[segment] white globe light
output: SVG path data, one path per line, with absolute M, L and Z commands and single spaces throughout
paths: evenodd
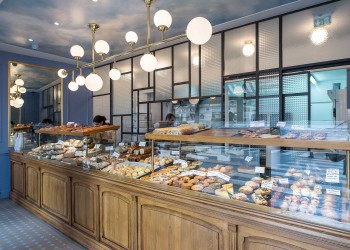
M 16 93 L 17 87 L 15 84 L 14 86 L 10 88 L 10 93 L 12 94 Z
M 95 50 L 98 54 L 103 55 L 104 55 L 108 53 L 110 49 L 109 45 L 106 41 L 102 40 L 98 40 L 95 44 Z
M 67 71 L 65 69 L 62 69 L 58 70 L 58 76 L 61 78 L 66 78 L 68 75 Z
M 313 44 L 318 45 L 320 45 L 326 42 L 328 38 L 328 34 L 327 30 L 323 27 L 320 27 L 313 30 L 310 36 L 310 38 Z
M 21 79 L 16 79 L 15 82 L 15 84 L 19 86 L 23 86 L 24 85 L 24 81 Z
M 189 99 L 189 102 L 193 105 L 194 105 L 198 104 L 199 100 L 198 98 L 193 98 L 195 99 Z
M 119 80 L 121 76 L 121 72 L 117 69 L 116 68 L 112 68 L 109 72 L 109 77 L 113 80 Z
M 16 100 L 13 102 L 13 106 L 16 108 L 20 108 L 24 105 L 23 104 L 19 104 Z
M 69 90 L 73 91 L 77 91 L 79 87 L 79 86 L 76 82 L 72 81 L 68 84 L 68 86 Z
M 71 55 L 75 58 L 79 57 L 77 58 L 79 58 L 83 57 L 84 53 L 84 52 L 83 48 L 79 45 L 73 45 L 70 50 Z
M 138 36 L 134 31 L 130 31 L 126 33 L 125 38 L 127 42 L 127 43 L 132 44 L 133 44 L 137 43 L 138 39 Z
M 76 82 L 79 86 L 81 86 L 85 85 L 85 81 L 86 81 L 85 77 L 83 75 L 79 75 L 78 77 L 77 75 Z
M 248 57 L 253 55 L 255 51 L 255 47 L 252 43 L 252 41 L 246 41 L 244 46 L 243 47 L 242 52 L 244 56 Z
M 165 30 L 169 28 L 171 26 L 172 22 L 172 18 L 169 12 L 165 10 L 160 10 L 156 12 L 154 16 L 154 20 L 155 26 L 159 29 L 164 29 L 165 27 Z
M 202 45 L 206 43 L 211 37 L 212 33 L 212 26 L 210 22 L 206 19 L 202 17 L 197 17 L 193 19 L 192 19 L 187 26 L 186 33 L 187 36 L 189 40 L 193 43 L 198 45 Z
M 157 66 L 157 62 L 158 64 L 156 57 L 151 54 L 147 53 L 142 56 L 140 60 L 140 64 L 142 69 L 147 72 L 151 72 L 155 70 Z
M 10 100 L 10 106 L 14 106 L 14 100 Z
M 23 94 L 26 93 L 26 88 L 25 87 L 21 87 L 20 89 L 19 87 L 19 92 Z
M 89 89 L 91 91 L 97 91 L 101 89 L 103 85 L 103 81 L 101 77 L 98 75 L 94 73 L 90 73 L 86 78 L 86 80 L 85 84 L 88 90 Z
M 24 101 L 22 98 L 16 98 L 16 100 L 15 100 L 19 105 L 23 105 Z

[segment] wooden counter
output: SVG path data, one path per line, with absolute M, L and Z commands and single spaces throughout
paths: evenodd
M 48 160 L 40 160 L 24 156 L 10 151 L 11 165 L 11 199 L 23 206 L 81 244 L 90 249 L 129 249 L 158 250 L 217 249 L 223 250 L 248 249 L 254 250 L 265 249 L 271 250 L 284 249 L 350 249 L 350 228 L 330 220 L 328 224 L 319 224 L 307 215 L 293 216 L 288 217 L 279 210 L 248 203 L 224 199 L 202 193 L 190 191 L 168 186 L 155 184 L 124 177 L 120 177 L 96 171 L 89 171 Z

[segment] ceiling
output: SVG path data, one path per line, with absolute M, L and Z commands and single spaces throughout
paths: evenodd
M 22 0 L 0 0 L 0 43 L 18 46 L 24 48 L 33 48 L 39 51 L 68 58 L 71 58 L 69 50 L 72 45 L 77 44 L 81 45 L 85 51 L 84 61 L 91 61 L 91 33 L 87 26 L 88 23 L 93 22 L 99 23 L 101 27 L 96 34 L 96 40 L 102 39 L 107 41 L 111 48 L 110 54 L 115 54 L 129 49 L 124 39 L 126 31 L 133 30 L 139 35 L 139 41 L 136 47 L 146 44 L 146 8 L 143 0 L 99 0 L 95 2 L 91 0 L 38 0 L 34 1 Z M 255 0 L 215 0 L 210 1 L 198 0 L 155 0 L 151 7 L 151 42 L 159 41 L 162 37 L 153 24 L 153 15 L 157 10 L 166 9 L 171 13 L 173 20 L 172 25 L 165 35 L 167 37 L 183 34 L 188 23 L 193 17 L 202 16 L 208 19 L 213 26 L 296 1 L 297 0 L 271 0 L 267 1 Z M 33 43 L 27 40 L 33 38 Z M 58 26 L 53 23 L 59 22 Z

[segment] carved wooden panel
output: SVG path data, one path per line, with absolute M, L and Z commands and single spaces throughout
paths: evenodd
M 45 209 L 64 220 L 67 222 L 70 222 L 71 209 L 70 182 L 70 177 L 50 172 L 42 171 L 41 178 L 42 187 L 41 188 L 42 195 L 41 200 L 41 206 Z
M 98 187 L 95 185 L 86 183 L 79 180 L 74 180 L 73 178 L 72 185 L 72 202 L 73 200 L 72 209 L 72 224 L 79 229 L 93 236 L 97 239 L 99 238 L 99 234 L 98 230 L 99 228 L 98 219 L 99 221 L 98 214 Z
M 11 171 L 12 181 L 11 190 L 23 196 L 25 196 L 25 168 L 23 163 L 13 162 L 12 161 L 11 167 L 12 165 Z
M 40 172 L 39 168 L 32 165 L 26 165 L 26 199 L 27 199 L 37 205 L 40 206 Z
M 124 194 L 115 190 L 102 187 L 100 187 L 100 235 L 101 241 L 115 248 L 119 248 L 132 249 L 132 240 L 134 233 L 132 230 L 133 220 L 132 216 L 133 214 L 133 206 L 132 196 Z
M 264 231 L 260 231 L 253 229 L 245 227 L 238 227 L 238 250 L 324 250 L 326 249 L 315 245 L 311 245 L 306 243 L 289 239 L 282 236 L 271 234 L 268 230 Z
M 203 216 L 203 220 L 165 208 L 155 206 L 143 205 L 140 208 L 139 228 L 140 226 L 141 249 L 145 250 L 168 249 L 176 250 L 191 249 L 211 250 L 218 249 L 224 249 L 222 242 L 222 233 L 219 228 L 205 221 L 208 217 Z

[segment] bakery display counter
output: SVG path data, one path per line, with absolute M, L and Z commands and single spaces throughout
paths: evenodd
M 159 146 L 159 155 L 153 154 L 143 159 L 139 165 L 125 163 L 126 155 L 138 156 L 144 154 L 146 145 L 120 145 L 112 150 L 102 159 L 102 154 L 95 157 L 97 163 L 106 162 L 109 166 L 93 169 L 73 166 L 54 160 L 21 155 L 11 151 L 11 198 L 82 244 L 90 249 L 260 249 L 350 249 L 349 184 L 348 172 L 349 154 L 345 154 L 320 150 L 315 154 L 307 149 L 314 148 L 309 140 L 307 148 L 285 147 L 281 139 L 243 138 L 231 137 L 232 131 L 225 129 L 205 131 L 190 135 L 146 135 L 152 148 Z M 172 146 L 170 156 L 165 156 L 161 150 L 167 141 Z M 275 148 L 269 154 L 261 144 L 269 147 L 271 141 L 284 147 Z M 261 165 L 261 157 L 267 155 L 266 165 Z M 153 173 L 148 165 L 142 169 L 143 164 L 156 165 Z M 207 143 L 208 138 L 216 139 Z M 343 144 L 341 148 L 347 150 Z

